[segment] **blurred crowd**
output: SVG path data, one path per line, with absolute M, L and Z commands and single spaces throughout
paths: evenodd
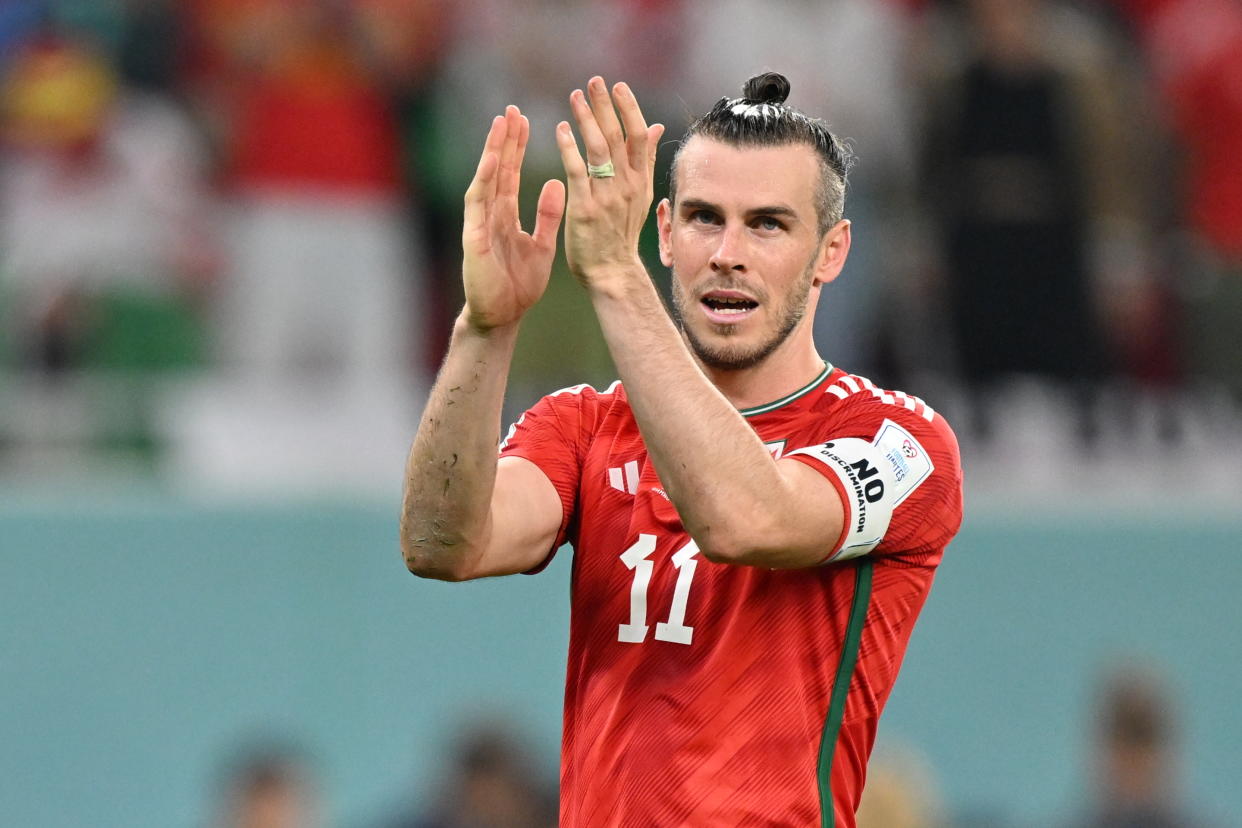
M 555 769 L 535 760 L 525 740 L 506 724 L 480 719 L 466 724 L 445 751 L 438 779 L 416 782 L 385 806 L 381 815 L 354 824 L 368 828 L 555 828 L 557 820 Z M 331 823 L 322 770 L 308 752 L 287 742 L 263 740 L 245 746 L 223 764 L 212 794 L 211 815 L 203 828 L 325 828 Z
M 938 385 L 960 402 L 958 428 L 986 440 L 992 429 L 989 402 L 1026 378 L 1068 403 L 1088 444 L 1099 429 L 1101 406 L 1122 424 L 1142 399 L 1159 411 L 1191 399 L 1233 415 L 1242 397 L 1242 110 L 1242 6 L 1232 0 L 591 0 L 6 0 L 0 7 L 0 466 L 17 475 L 50 464 L 80 465 L 82 448 L 149 458 L 180 444 L 182 466 L 196 469 L 241 444 L 240 468 L 281 441 L 264 419 L 300 434 L 293 447 L 319 442 L 312 413 L 354 433 L 407 433 L 459 306 L 459 206 L 490 117 L 512 101 L 532 118 L 526 186 L 559 174 L 551 130 L 567 114 L 566 95 L 594 73 L 631 82 L 652 120 L 678 135 L 690 119 L 764 67 L 789 75 L 794 105 L 825 117 L 858 155 L 847 206 L 856 237 L 846 274 L 829 288 L 816 323 L 819 350 L 832 361 L 889 387 Z M 611 366 L 585 298 L 561 272 L 526 325 L 512 380 L 517 408 L 556 386 L 610 380 Z M 327 457 L 297 472 L 332 474 L 344 460 Z M 1156 416 L 1165 439 L 1178 439 L 1176 417 Z
M 1043 824 L 1068 828 L 1210 828 L 1215 825 L 1185 793 L 1182 727 L 1173 692 L 1162 672 L 1146 662 L 1128 661 L 1110 667 L 1099 675 L 1080 738 L 1083 756 L 1080 789 L 1066 791 L 1063 803 L 1049 803 Z M 446 750 L 436 779 L 419 781 L 393 799 L 378 816 L 355 824 L 369 828 L 553 828 L 557 822 L 555 767 L 538 761 L 518 731 L 500 721 L 480 719 L 465 724 Z M 327 828 L 329 804 L 323 783 L 324 771 L 308 753 L 287 743 L 265 741 L 248 746 L 225 762 L 213 793 L 213 814 L 206 828 Z M 1019 823 L 992 809 L 976 813 L 968 806 L 949 807 L 940 791 L 935 769 L 915 747 L 883 742 L 869 763 L 867 783 L 857 815 L 859 828 L 1015 828 Z

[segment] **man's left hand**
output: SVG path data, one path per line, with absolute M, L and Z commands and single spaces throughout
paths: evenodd
M 586 94 L 576 89 L 570 96 L 571 109 L 586 148 L 586 162 L 582 157 L 568 121 L 558 124 L 556 136 L 568 182 L 568 205 L 565 238 L 566 256 L 572 273 L 590 290 L 618 287 L 617 283 L 640 271 L 646 279 L 638 253 L 638 239 L 649 214 L 653 193 L 653 171 L 658 142 L 664 131 L 663 124 L 647 125 L 634 94 L 625 82 L 614 85 L 611 95 L 603 79 L 597 76 L 588 81 Z M 610 163 L 612 175 L 606 175 Z

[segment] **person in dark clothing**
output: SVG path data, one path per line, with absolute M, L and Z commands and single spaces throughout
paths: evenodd
M 988 393 L 1009 376 L 1024 375 L 1050 381 L 1089 406 L 1085 393 L 1104 373 L 1106 361 L 1101 322 L 1093 300 L 1090 248 L 1093 220 L 1091 152 L 1088 135 L 1093 85 L 1081 79 L 1092 67 L 1074 65 L 1048 46 L 1043 4 L 1037 0 L 972 1 L 965 4 L 964 33 L 974 41 L 972 56 L 952 69 L 934 92 L 924 161 L 928 203 L 938 205 L 949 326 L 963 382 L 976 394 Z

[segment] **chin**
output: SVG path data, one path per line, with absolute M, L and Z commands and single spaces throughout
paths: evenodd
M 724 335 L 710 335 L 701 339 L 693 333 L 687 334 L 691 350 L 704 365 L 714 370 L 737 371 L 749 369 L 765 361 L 780 344 L 780 340 L 761 343 L 739 341 L 740 335 L 736 332 Z

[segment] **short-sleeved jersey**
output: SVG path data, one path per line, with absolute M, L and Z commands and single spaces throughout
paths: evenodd
M 781 400 L 741 412 L 777 458 L 789 456 L 817 469 L 832 482 L 851 522 L 866 499 L 849 478 L 808 448 L 862 439 L 882 451 L 902 492 L 880 544 L 849 549 L 849 524 L 835 544 L 825 541 L 825 565 L 795 571 L 722 564 L 704 560 L 661 486 L 620 382 L 601 392 L 582 385 L 548 395 L 522 416 L 501 445 L 501 455 L 527 458 L 541 468 L 561 496 L 564 517 L 556 545 L 573 544 L 570 632 L 561 765 L 561 826 L 853 826 L 877 723 L 945 547 L 960 525 L 962 504 L 960 464 L 956 439 L 944 419 L 918 398 L 877 388 L 867 380 L 828 366 L 814 382 Z

